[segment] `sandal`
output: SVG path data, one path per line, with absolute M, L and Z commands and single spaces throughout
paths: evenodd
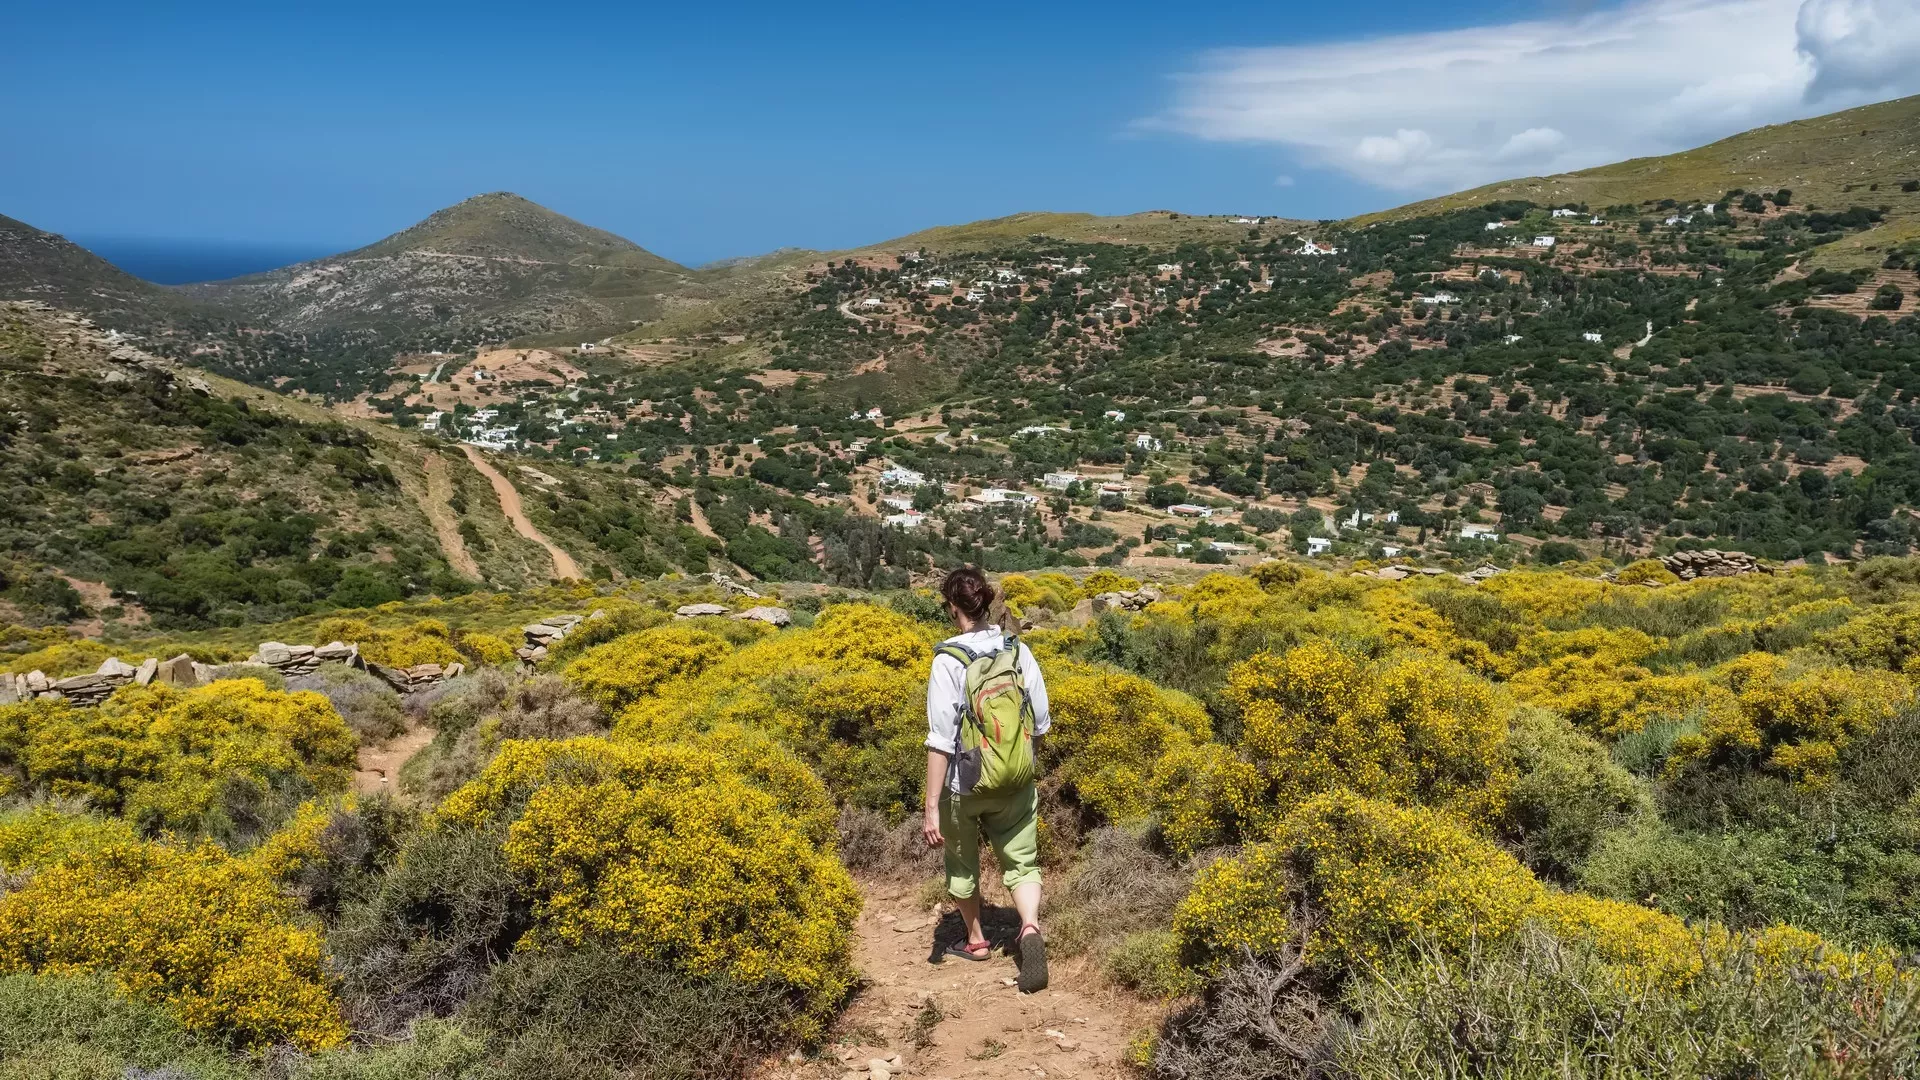
M 943 952 L 942 957 L 952 956 L 971 961 L 984 961 L 990 958 L 992 954 L 992 947 L 990 942 L 985 941 L 974 943 L 964 941 L 950 946 Z
M 1048 984 L 1048 971 L 1044 940 L 1038 927 L 1032 924 L 1025 924 L 1016 942 L 1018 957 L 1018 988 L 1021 993 L 1034 993 L 1046 988 Z

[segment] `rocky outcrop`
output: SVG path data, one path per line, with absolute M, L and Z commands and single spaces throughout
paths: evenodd
M 1773 570 L 1746 553 L 1710 549 L 1697 551 L 1680 551 L 1658 559 L 1665 568 L 1683 581 L 1711 577 L 1727 577 L 1753 573 L 1772 574 Z
M 696 603 L 682 606 L 676 609 L 675 617 L 683 619 L 726 615 L 729 610 L 726 605 L 714 603 Z
M 245 662 L 249 664 L 270 667 L 289 679 L 312 675 L 322 663 L 343 663 L 351 667 L 366 668 L 359 654 L 358 646 L 336 641 L 323 646 L 289 645 L 272 641 L 262 643 Z
M 557 643 L 576 630 L 581 624 L 606 618 L 606 611 L 597 609 L 588 615 L 564 614 L 549 617 L 523 627 L 523 644 L 515 653 L 525 666 L 534 665 L 545 659 L 551 646 Z
M 761 599 L 761 594 L 749 586 L 734 579 L 725 573 L 716 572 L 704 576 L 710 578 L 713 583 L 732 594 L 744 596 L 750 599 Z
M 732 615 L 735 620 L 764 622 L 777 628 L 786 627 L 792 625 L 792 617 L 787 609 L 775 606 L 756 606 Z

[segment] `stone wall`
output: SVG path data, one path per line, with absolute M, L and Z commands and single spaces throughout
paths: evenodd
M 0 674 L 0 705 L 33 699 L 64 700 L 81 705 L 98 705 L 122 686 L 158 683 L 179 687 L 195 687 L 216 679 L 219 667 L 200 663 L 185 653 L 167 660 L 149 658 L 136 667 L 116 658 L 107 658 L 96 672 L 54 680 L 38 670 L 24 675 Z M 268 641 L 261 644 L 242 664 L 270 668 L 290 680 L 312 675 L 324 664 L 335 663 L 368 671 L 402 694 L 433 688 L 465 671 L 461 663 L 394 668 L 365 661 L 357 644 L 334 642 L 322 646 L 294 645 Z
M 1745 553 L 1709 549 L 1697 551 L 1683 551 L 1662 557 L 1660 561 L 1665 568 L 1683 580 L 1691 580 L 1704 577 L 1724 577 L 1755 573 L 1773 573 L 1772 569 Z

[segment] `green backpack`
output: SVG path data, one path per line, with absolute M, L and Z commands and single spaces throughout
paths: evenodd
M 999 795 L 1018 791 L 1034 781 L 1037 772 L 1033 744 L 1034 709 L 1020 670 L 1018 640 L 1007 634 L 1000 649 L 980 654 L 958 643 L 942 644 L 936 654 L 951 656 L 963 665 L 965 698 L 956 746 L 960 794 Z

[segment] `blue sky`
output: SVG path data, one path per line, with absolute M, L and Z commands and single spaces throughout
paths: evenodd
M 475 192 L 508 189 L 689 264 L 789 246 L 838 249 L 942 224 L 1035 209 L 1124 213 L 1147 208 L 1339 217 L 1487 180 L 1679 148 L 1751 126 L 1919 90 L 1920 26 L 1911 0 L 1646 0 L 1615 4 L 1501 0 L 1469 6 L 1426 3 L 998 4 L 824 6 L 784 4 L 108 4 L 14 0 L 6 25 L 12 69 L 0 82 L 0 212 L 66 235 L 209 239 L 344 248 L 371 241 Z

